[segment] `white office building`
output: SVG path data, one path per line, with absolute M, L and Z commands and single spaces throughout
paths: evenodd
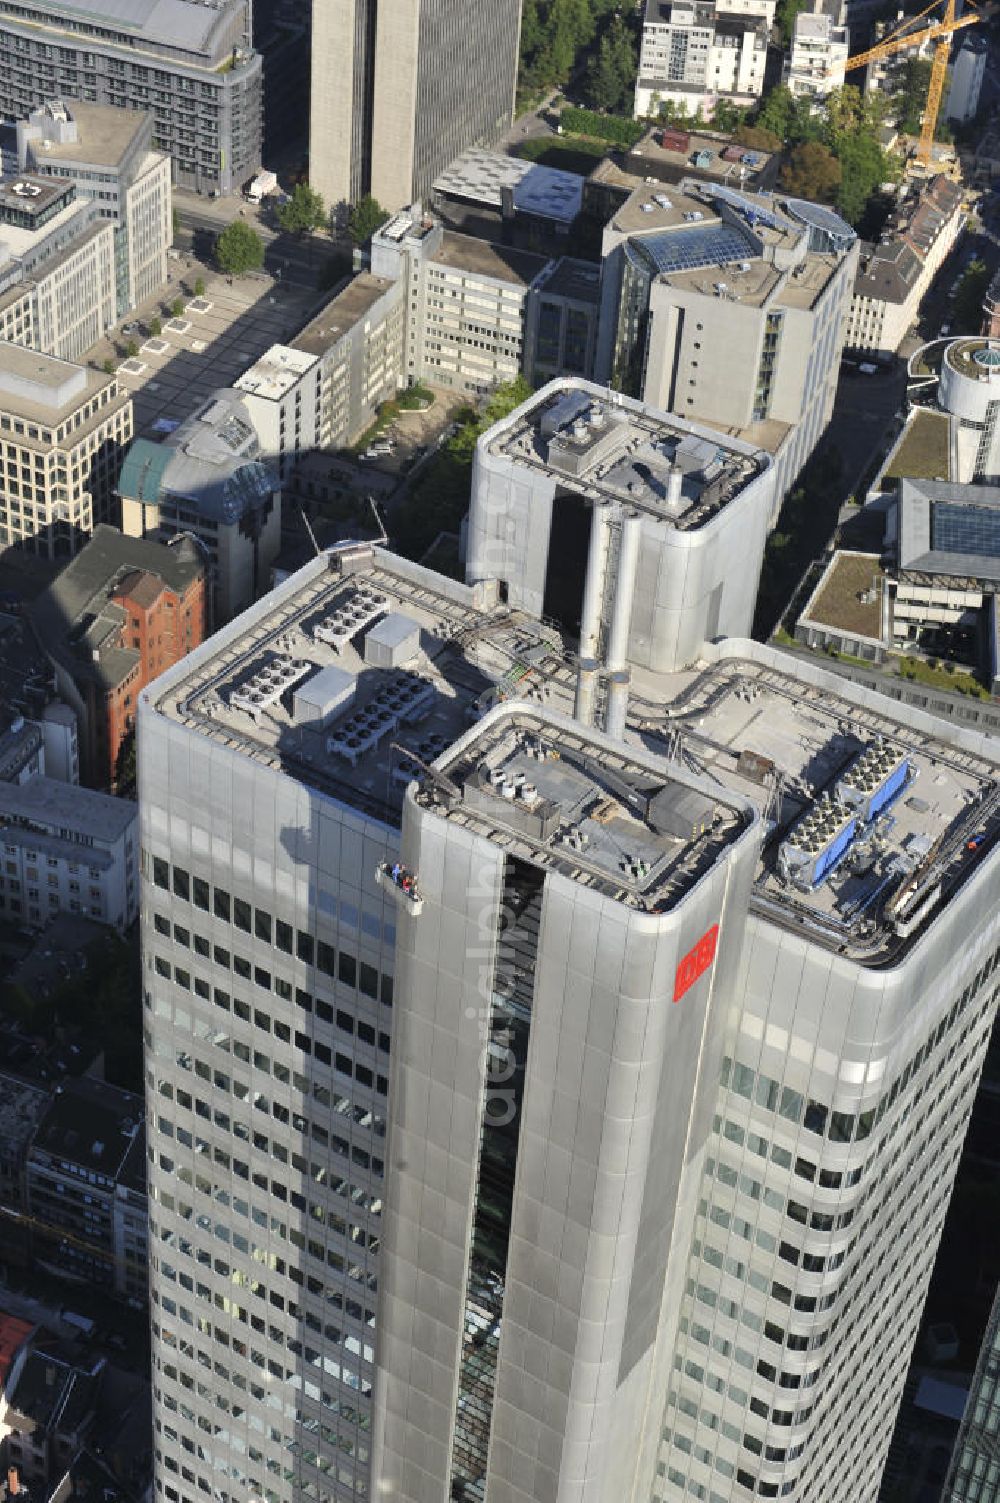
M 57 912 L 71 912 L 125 932 L 137 916 L 139 896 L 137 810 L 132 802 L 38 774 L 23 784 L 0 782 L 0 911 L 12 922 L 31 929 L 40 928 Z
M 681 184 L 639 186 L 606 224 L 603 237 L 602 302 L 595 377 L 648 403 L 765 450 L 774 461 L 776 508 L 814 449 L 832 416 L 858 251 L 853 229 L 829 208 L 802 200 L 742 192 L 725 185 L 687 179 Z
M 982 87 L 989 55 L 989 46 L 986 38 L 972 32 L 967 32 L 955 58 L 946 108 L 946 117 L 960 124 L 965 124 L 972 120 L 978 112 Z
M 522 368 L 526 306 L 532 281 L 547 267 L 546 257 L 450 231 L 434 218 L 423 213 L 419 204 L 392 217 L 372 239 L 372 273 L 403 284 L 403 306 L 406 311 L 404 373 L 408 381 L 426 380 L 477 395 L 516 377 Z
M 846 24 L 846 5 L 843 0 L 832 11 L 825 8 L 822 0 L 814 0 L 813 8 L 796 14 L 790 50 L 786 62 L 785 83 L 794 96 L 822 99 L 834 89 L 842 87 L 845 81 L 845 68 L 850 48 L 849 30 Z
M 634 109 L 637 118 L 657 115 L 660 104 L 683 105 L 693 117 L 698 111 L 710 118 L 717 100 L 749 106 L 763 91 L 769 33 L 774 20 L 775 0 L 646 0 Z
M 318 356 L 305 350 L 275 344 L 238 378 L 234 383 L 259 439 L 261 455 L 275 464 L 281 481 L 292 474 L 300 457 L 321 445 L 321 394 L 323 367 Z
M 115 225 L 116 311 L 118 318 L 149 298 L 167 281 L 167 250 L 172 240 L 171 199 L 171 164 L 169 156 L 152 148 L 154 120 L 153 114 L 72 100 L 51 100 L 17 125 L 18 169 L 46 178 L 74 181 L 79 195 L 90 199 L 97 207 L 101 218 Z
M 153 114 L 155 148 L 171 156 L 175 183 L 202 193 L 230 193 L 260 168 L 262 116 L 262 57 L 252 49 L 252 6 L 244 0 L 120 0 L 112 18 L 90 0 L 4 0 L 0 7 L 0 115 L 17 122 L 57 98 Z

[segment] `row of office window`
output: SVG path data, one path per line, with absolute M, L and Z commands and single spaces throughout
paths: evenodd
M 240 898 L 196 876 L 192 879 L 186 871 L 159 858 L 153 857 L 150 870 L 154 885 L 239 930 L 314 968 L 320 973 L 349 986 L 356 986 L 365 995 L 390 1006 L 392 999 L 392 980 L 349 952 L 322 941 Z M 358 910 L 357 906 L 322 890 L 312 889 L 309 897 L 320 912 L 371 937 L 373 941 L 391 946 L 395 944 L 395 926 Z

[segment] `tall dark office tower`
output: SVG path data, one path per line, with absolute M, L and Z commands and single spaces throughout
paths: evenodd
M 437 174 L 468 146 L 493 142 L 510 126 L 516 82 L 521 0 L 496 0 L 488 6 L 470 5 L 467 0 L 318 0 L 313 8 L 310 179 L 331 205 L 354 200 L 369 190 L 386 208 L 396 209 L 425 195 Z
M 940 1503 L 989 1503 L 1000 1494 L 1000 1290 L 998 1290 L 981 1346 L 979 1358 L 953 1454 L 950 1470 Z

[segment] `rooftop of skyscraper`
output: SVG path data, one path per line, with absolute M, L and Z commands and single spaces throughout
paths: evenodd
M 722 850 L 755 822 L 754 805 L 674 762 L 666 775 L 662 759 L 630 744 L 616 744 L 564 715 L 513 703 L 468 732 L 438 762 L 435 776 L 424 778 L 418 797 L 450 818 L 499 840 L 506 849 L 640 909 L 657 912 L 668 908 L 713 864 Z
M 703 525 L 744 490 L 766 468 L 767 456 L 746 445 L 725 440 L 681 419 L 581 381 L 562 380 L 542 389 L 536 400 L 495 425 L 486 439 L 488 452 L 503 455 L 518 465 L 552 474 L 563 484 L 596 501 L 617 501 L 688 531 Z
M 571 719 L 576 681 L 574 646 L 549 625 L 497 606 L 491 586 L 464 587 L 370 544 L 345 545 L 316 559 L 170 671 L 151 691 L 158 713 L 384 823 L 399 824 L 405 788 L 415 779 L 452 804 L 455 818 L 485 820 L 561 868 L 569 863 L 584 881 L 601 882 L 634 906 L 669 906 L 671 882 L 690 879 L 746 826 L 746 808 L 757 808 L 766 832 L 751 905 L 756 913 L 864 964 L 884 964 L 931 924 L 937 911 L 992 851 L 1000 830 L 1000 775 L 988 740 L 835 677 L 812 662 L 740 640 L 705 646 L 703 660 L 669 677 L 633 668 L 627 741 L 616 745 Z M 469 730 L 500 703 L 517 713 L 486 718 L 480 731 Z

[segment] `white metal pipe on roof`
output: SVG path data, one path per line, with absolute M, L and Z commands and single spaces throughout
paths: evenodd
M 616 584 L 610 623 L 606 656 L 606 668 L 612 673 L 625 669 L 627 662 L 629 628 L 634 599 L 642 519 L 637 515 L 623 517 L 621 525 L 621 537 Z
M 597 658 L 601 618 L 601 609 L 604 592 L 606 567 L 610 536 L 609 519 L 609 509 L 607 505 L 595 505 L 593 508 L 587 567 L 581 615 L 579 650 L 581 659 Z
M 579 663 L 574 708 L 574 716 L 583 726 L 593 726 L 596 692 L 599 674 L 599 666 L 595 658 L 581 658 Z
M 626 670 L 613 672 L 609 677 L 605 729 L 607 735 L 618 740 L 624 740 L 630 681 L 630 673 Z

